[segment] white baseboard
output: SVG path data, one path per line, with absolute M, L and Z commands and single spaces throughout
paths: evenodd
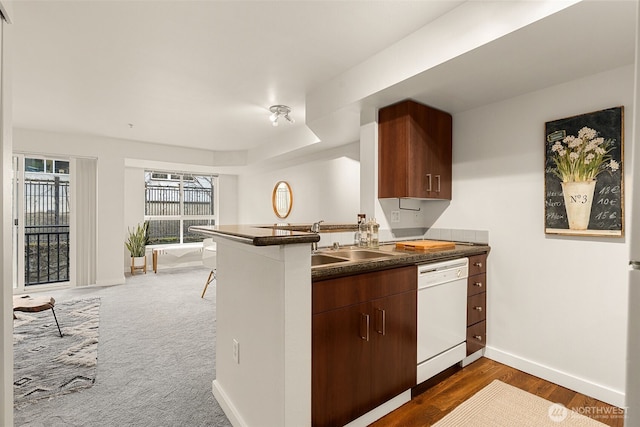
M 345 427 L 363 427 L 367 426 L 403 405 L 411 400 L 411 390 L 407 390 L 394 398 L 386 402 L 347 424 Z
M 225 414 L 231 423 L 235 427 L 248 427 L 239 413 L 233 404 L 229 399 L 226 394 L 224 390 L 216 380 L 213 380 L 212 385 L 212 391 L 215 398 Z
M 101 279 L 97 279 L 96 281 L 96 285 L 99 286 L 108 286 L 124 284 L 125 282 L 125 276 L 123 273 L 121 276 L 112 278 Z
M 538 363 L 504 351 L 490 347 L 486 347 L 485 357 L 512 367 L 588 396 L 624 409 L 626 400 L 624 391 L 615 390 L 610 388 L 544 365 Z

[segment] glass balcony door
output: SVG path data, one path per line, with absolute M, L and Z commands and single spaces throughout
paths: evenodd
M 13 186 L 14 238 L 14 286 L 18 292 L 41 285 L 67 285 L 70 280 L 70 196 L 69 161 L 64 159 L 56 159 L 25 155 L 15 155 L 14 160 Z

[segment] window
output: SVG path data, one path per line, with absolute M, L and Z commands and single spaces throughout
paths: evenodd
M 63 160 L 40 158 L 25 158 L 25 172 L 47 173 L 51 174 L 51 173 L 67 175 L 69 174 L 69 161 Z
M 188 232 L 189 227 L 193 225 L 216 225 L 217 197 L 217 177 L 213 175 L 184 174 L 180 173 L 160 171 L 145 171 L 145 220 L 149 221 L 149 244 L 172 244 L 202 241 L 202 236 Z

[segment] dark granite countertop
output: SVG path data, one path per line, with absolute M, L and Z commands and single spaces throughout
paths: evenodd
M 199 233 L 208 236 L 221 236 L 244 243 L 256 246 L 265 246 L 308 243 L 319 242 L 320 236 L 315 233 L 297 231 L 270 226 L 229 225 L 221 225 L 219 226 L 193 226 L 189 227 L 189 231 Z
M 377 251 L 389 253 L 387 257 L 365 260 L 356 260 L 323 265 L 313 266 L 311 270 L 313 281 L 339 277 L 411 265 L 441 261 L 464 257 L 486 253 L 490 252 L 490 246 L 481 244 L 468 244 L 456 244 L 455 249 L 430 252 L 396 249 L 395 244 L 387 244 L 381 245 Z M 320 254 L 331 255 L 333 250 L 327 249 L 316 252 Z
M 375 250 L 386 256 L 372 259 L 348 260 L 330 264 L 311 266 L 312 280 L 321 280 L 417 264 L 441 261 L 490 252 L 490 246 L 481 244 L 456 243 L 455 249 L 430 252 L 397 249 L 394 243 L 382 244 Z M 256 246 L 263 246 L 312 243 L 320 241 L 320 236 L 315 233 L 305 232 L 303 225 L 222 225 L 218 226 L 191 226 L 188 230 L 208 236 L 222 236 L 239 242 Z M 327 225 L 325 231 L 345 228 L 345 224 Z M 316 253 L 330 256 L 336 252 L 331 249 L 324 249 Z M 340 247 L 341 251 L 353 249 L 368 249 L 366 248 Z
M 354 231 L 354 232 L 358 230 L 358 225 L 354 223 L 355 224 L 333 223 L 328 223 L 322 222 L 319 226 L 319 233 L 332 232 L 345 232 Z M 300 224 L 278 223 L 279 224 L 265 225 L 260 225 L 257 227 L 264 227 L 280 229 L 290 230 L 294 231 L 309 232 L 311 228 L 312 224 Z

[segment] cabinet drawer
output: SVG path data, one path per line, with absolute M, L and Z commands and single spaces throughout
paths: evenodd
M 485 347 L 486 337 L 486 321 L 483 321 L 471 326 L 467 328 L 467 356 L 474 353 L 479 350 Z
M 486 262 L 487 254 L 483 254 L 479 255 L 469 256 L 469 276 L 484 273 L 486 273 Z
M 486 292 L 482 292 L 484 293 L 477 294 L 468 298 L 467 311 L 467 325 L 469 326 L 479 322 L 485 320 L 486 316 Z
M 468 288 L 467 295 L 470 296 L 487 291 L 486 290 L 486 273 L 475 275 L 468 277 Z
M 409 291 L 417 291 L 417 266 L 408 266 L 393 269 L 325 280 L 316 281 L 312 282 L 312 310 L 313 314 L 335 309 Z

